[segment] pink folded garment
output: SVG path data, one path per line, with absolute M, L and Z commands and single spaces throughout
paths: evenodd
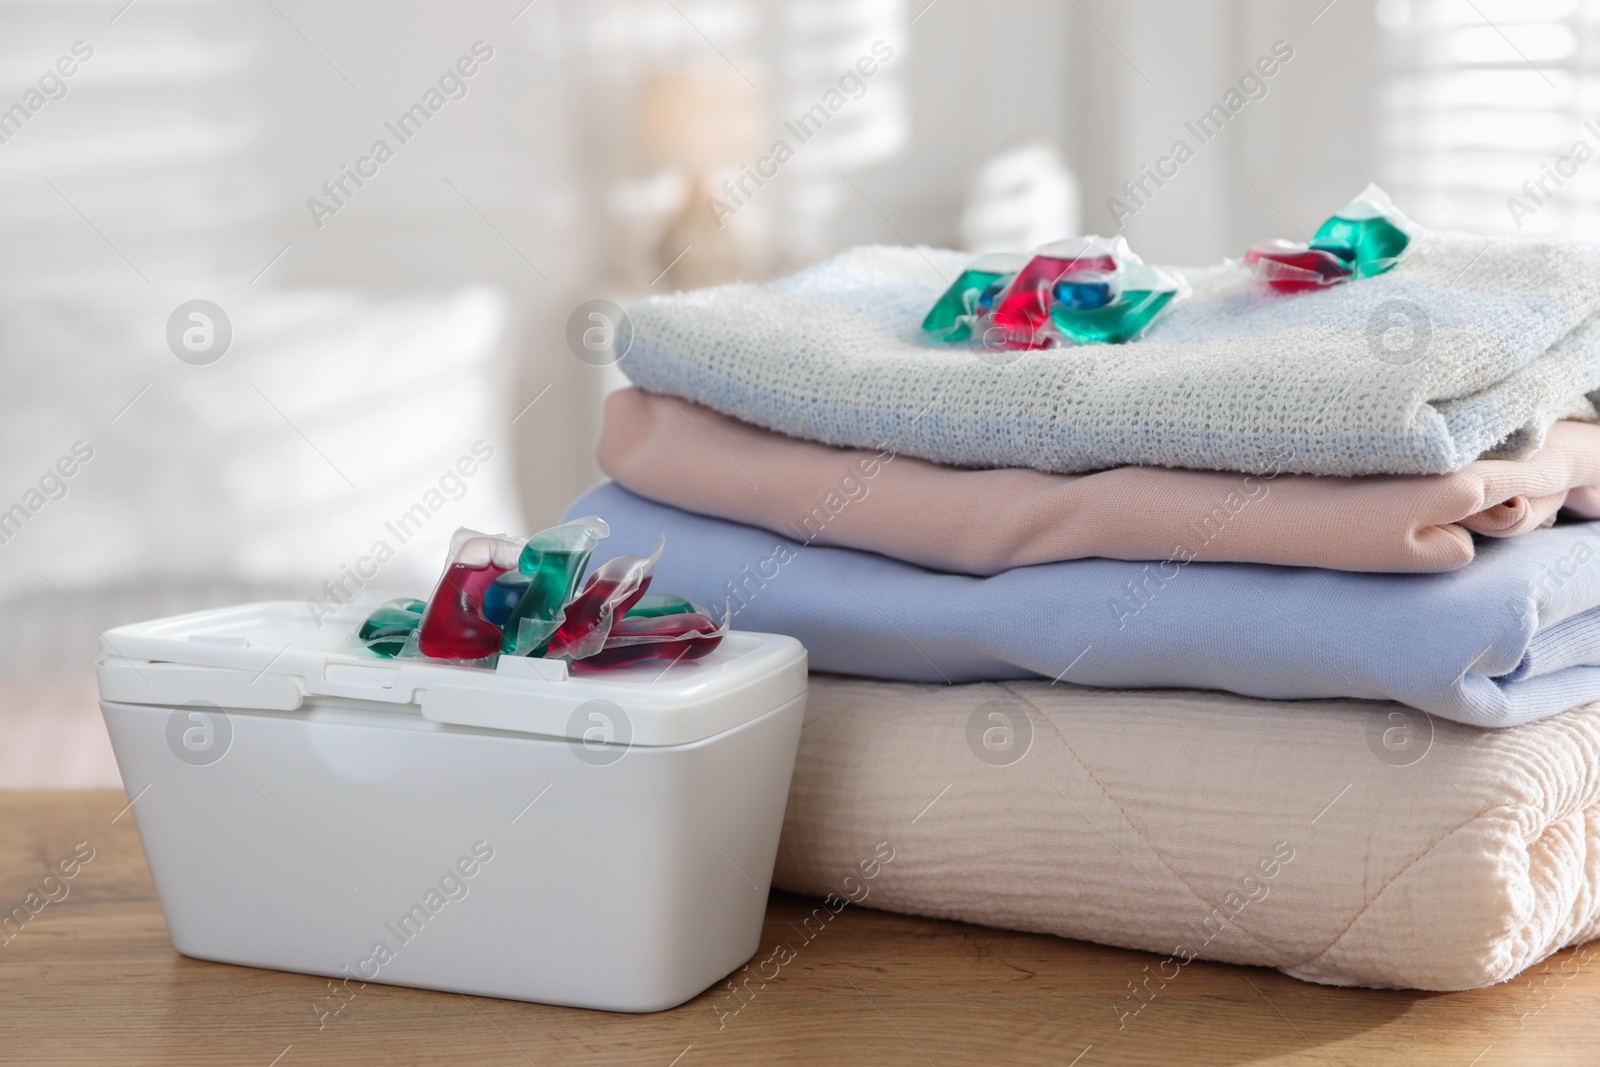
M 1428 572 L 1460 568 L 1474 557 L 1473 533 L 1505 538 L 1548 524 L 1563 506 L 1585 519 L 1600 516 L 1600 426 L 1557 422 L 1540 451 L 1524 460 L 1480 460 L 1451 475 L 1340 477 L 1304 475 L 1249 475 L 1130 466 L 1086 475 L 1058 475 L 1024 469 L 966 470 L 897 455 L 891 441 L 877 451 L 831 447 L 760 429 L 683 400 L 627 387 L 608 396 L 597 460 L 607 476 L 640 495 L 685 509 L 772 530 L 803 543 L 864 549 L 944 571 L 990 576 L 1017 566 L 1081 558 L 1255 562 L 1361 571 Z

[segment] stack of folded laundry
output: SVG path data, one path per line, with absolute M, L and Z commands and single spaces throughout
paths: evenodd
M 1457 989 L 1502 982 L 1561 948 L 1600 936 L 1600 704 L 1600 614 L 1600 311 L 1600 248 L 1566 241 L 1519 241 L 1407 229 L 1410 245 L 1398 262 L 1299 292 L 1253 260 L 1175 272 L 1183 292 L 1128 344 L 941 343 L 921 323 L 971 257 L 924 248 L 858 248 L 786 279 L 652 298 L 633 308 L 634 345 L 621 365 L 635 385 L 608 398 L 598 461 L 611 479 L 569 509 L 608 518 L 619 551 L 645 554 L 669 539 L 657 578 L 697 603 L 728 605 L 735 628 L 789 633 L 807 645 L 816 675 L 778 863 L 780 887 L 828 893 L 884 840 L 896 855 L 874 882 L 871 905 L 1157 951 L 1164 983 L 1195 957 L 1264 965 L 1319 983 Z

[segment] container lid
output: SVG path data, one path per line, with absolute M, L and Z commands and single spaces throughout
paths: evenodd
M 316 621 L 301 601 L 262 602 L 118 627 L 103 633 L 98 674 L 102 700 L 170 706 L 201 700 L 225 709 L 295 711 L 311 697 L 415 706 L 424 718 L 437 722 L 592 742 L 598 727 L 606 741 L 654 746 L 683 744 L 709 737 L 754 719 L 806 692 L 806 650 L 787 636 L 731 631 L 714 651 L 702 659 L 668 666 L 640 666 L 572 676 L 565 661 L 505 656 L 494 670 L 416 659 L 387 659 L 349 642 L 348 637 L 378 603 L 361 600 Z

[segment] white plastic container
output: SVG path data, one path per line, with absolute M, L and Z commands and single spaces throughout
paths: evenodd
M 371 604 L 315 625 L 302 603 L 257 604 L 122 627 L 104 634 L 99 672 L 101 704 L 173 944 L 189 957 L 340 978 L 329 1011 L 369 981 L 623 1012 L 655 1011 L 683 1003 L 744 963 L 757 949 L 804 707 L 807 655 L 790 637 L 732 632 L 712 654 L 696 663 L 571 677 L 561 661 L 504 658 L 495 671 L 410 660 L 384 660 L 344 642 Z

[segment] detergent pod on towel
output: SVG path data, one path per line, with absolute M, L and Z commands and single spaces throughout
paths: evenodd
M 972 339 L 974 324 L 992 312 L 996 301 L 1009 283 L 1028 261 L 1026 253 L 994 253 L 980 257 L 965 269 L 937 301 L 922 322 L 923 331 L 947 343 Z
M 594 515 L 570 521 L 523 540 L 461 528 L 453 537 L 445 570 L 429 602 L 402 597 L 383 603 L 360 625 L 350 641 L 384 658 L 433 659 L 490 667 L 503 655 L 583 661 L 583 670 L 698 659 L 715 649 L 729 630 L 726 620 L 720 627 L 706 610 L 679 596 L 647 593 L 664 541 L 651 556 L 619 556 L 600 566 L 579 589 L 579 582 L 599 541 L 610 534 L 606 523 Z
M 979 338 L 985 346 L 1015 349 L 1042 348 L 1065 344 L 1121 343 L 1138 338 L 1164 308 L 1187 292 L 1187 284 L 1180 275 L 1144 264 L 1122 238 L 1090 237 L 1066 239 L 1045 245 L 1024 262 L 991 255 L 974 262 L 940 298 L 923 322 L 923 330 L 944 342 Z
M 1382 189 L 1370 183 L 1359 195 L 1323 223 L 1308 244 L 1276 239 L 1259 242 L 1248 251 L 1243 260 L 1255 279 L 1269 289 L 1280 292 L 1301 292 L 1319 289 L 1360 278 L 1373 277 L 1393 269 L 1409 251 L 1418 227 L 1399 211 Z
M 1051 320 L 1058 334 L 1077 344 L 1100 343 L 1122 343 L 1140 336 L 1168 304 L 1186 290 L 1186 285 L 1178 276 L 1143 263 L 1129 253 L 1127 260 L 1120 263 L 1117 271 L 1103 278 L 1093 276 L 1096 272 L 1080 272 L 1057 282 L 1052 291 Z

